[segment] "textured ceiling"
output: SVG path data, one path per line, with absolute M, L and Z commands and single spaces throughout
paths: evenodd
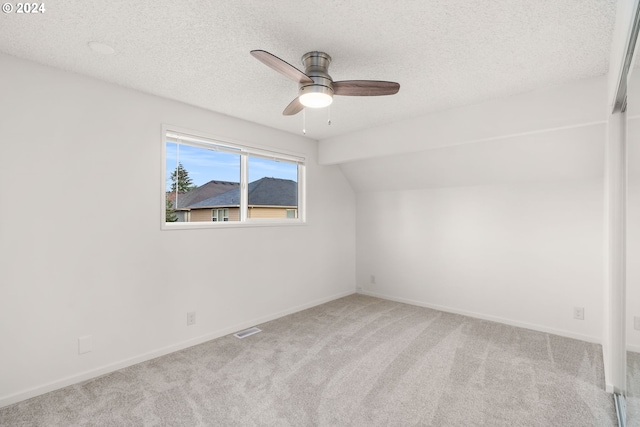
M 0 14 L 0 52 L 50 65 L 295 133 L 302 132 L 302 115 L 283 117 L 281 111 L 297 94 L 297 86 L 249 55 L 251 49 L 264 49 L 301 68 L 300 57 L 307 51 L 322 50 L 334 58 L 329 71 L 334 80 L 369 79 L 397 81 L 402 85 L 398 95 L 379 97 L 335 97 L 331 110 L 331 127 L 326 124 L 327 110 L 307 110 L 307 136 L 319 139 L 427 113 L 607 73 L 615 15 L 615 0 L 484 0 L 411 0 L 394 2 L 374 0 L 187 1 L 157 0 L 122 1 L 118 0 L 65 0 L 45 3 L 46 13 L 30 15 Z M 101 55 L 88 48 L 89 41 L 105 42 L 117 50 L 114 55 Z

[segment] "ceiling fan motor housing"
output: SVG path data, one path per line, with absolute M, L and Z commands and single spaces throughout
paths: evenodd
M 321 93 L 333 97 L 334 92 L 333 87 L 333 81 L 331 77 L 328 73 L 328 68 L 332 58 L 327 54 L 323 52 L 313 51 L 314 52 L 309 52 L 302 56 L 302 62 L 305 68 L 305 74 L 314 81 L 312 84 L 306 83 L 299 84 L 299 94 L 300 96 L 311 93 Z

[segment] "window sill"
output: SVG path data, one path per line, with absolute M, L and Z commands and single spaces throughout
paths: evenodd
M 280 227 L 303 226 L 307 224 L 306 221 L 298 220 L 279 220 L 250 220 L 243 222 L 238 221 L 220 222 L 189 222 L 165 223 L 161 225 L 161 230 L 185 230 L 208 229 L 244 228 L 247 227 Z

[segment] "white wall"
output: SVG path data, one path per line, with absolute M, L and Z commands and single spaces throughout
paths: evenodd
M 605 124 L 595 124 L 586 126 L 535 133 L 439 148 L 345 163 L 340 166 L 357 192 L 488 185 L 497 184 L 512 184 L 541 181 L 559 181 L 579 179 L 601 179 L 603 175 L 603 144 L 605 136 Z
M 361 134 L 346 144 L 343 152 L 334 146 L 327 152 L 336 157 L 349 158 L 352 148 L 360 145 L 359 159 L 345 162 L 340 166 L 357 193 L 357 282 L 362 292 L 383 297 L 499 321 L 595 342 L 602 341 L 604 257 L 604 145 L 606 137 L 606 80 L 602 78 L 575 82 L 555 90 L 526 95 L 483 104 L 486 109 L 465 107 L 448 113 L 458 124 L 450 123 L 451 133 L 462 138 L 454 142 L 441 125 L 430 127 L 436 120 L 430 117 L 408 123 L 414 149 L 410 152 L 402 140 L 389 143 L 400 148 L 383 156 L 378 153 L 376 136 L 371 150 L 360 144 Z M 555 115 L 542 117 L 549 127 L 545 129 L 534 117 L 517 119 L 522 126 L 529 119 L 533 128 L 510 135 L 510 118 L 545 110 L 545 104 Z M 575 103 L 559 95 L 570 97 L 580 85 L 591 95 L 566 112 L 555 106 Z M 528 95 L 532 105 L 503 115 L 507 107 L 522 103 Z M 585 307 L 585 321 L 572 319 L 574 306 Z M 481 110 L 484 118 L 491 121 L 483 131 L 476 113 Z M 389 128 L 378 128 L 375 135 L 387 135 Z M 477 131 L 464 130 L 468 124 Z M 422 139 L 424 149 L 417 149 Z M 558 127 L 551 124 L 572 124 Z
M 435 112 L 411 119 L 321 140 L 319 148 L 319 159 L 321 164 L 337 164 L 365 159 L 451 146 L 459 144 L 491 140 L 497 137 L 508 137 L 561 128 L 569 128 L 604 121 L 606 114 L 607 79 L 603 76 L 574 81 L 505 98 L 494 99 L 481 103 L 448 110 Z
M 627 241 L 626 314 L 626 331 L 627 349 L 640 353 L 640 331 L 634 328 L 634 317 L 640 317 L 640 191 L 640 69 L 636 66 L 640 65 L 639 58 L 635 58 L 636 67 L 632 72 L 629 78 L 627 120 L 628 118 L 627 148 L 628 185 L 627 192 Z
M 640 330 L 634 329 L 634 317 L 640 317 L 640 115 L 629 116 L 628 127 L 628 187 L 627 210 L 627 262 L 626 295 L 627 304 L 626 313 L 627 318 L 626 327 L 627 349 L 640 353 Z M 640 109 L 640 93 L 634 93 L 635 113 Z M 636 83 L 640 83 L 640 75 L 637 71 Z M 636 84 L 636 89 L 640 90 L 640 84 Z
M 0 106 L 0 131 L 2 135 L 0 218 L 0 406 L 233 331 L 355 291 L 355 199 L 351 187 L 337 166 L 318 166 L 314 141 L 185 105 L 2 55 L 0 59 L 0 80 L 3 84 Z M 164 123 L 303 154 L 308 157 L 307 176 L 308 226 L 166 231 L 160 230 L 161 127 Z M 93 352 L 78 356 L 78 336 L 93 335 Z M 197 311 L 197 325 L 186 327 L 186 312 Z
M 598 180 L 587 181 L 549 182 L 512 185 L 500 185 L 359 193 L 357 209 L 357 281 L 363 292 L 412 303 L 600 343 L 602 315 L 602 182 Z M 573 306 L 585 307 L 585 321 L 572 320 Z M 370 283 L 370 275 L 375 275 L 375 284 Z

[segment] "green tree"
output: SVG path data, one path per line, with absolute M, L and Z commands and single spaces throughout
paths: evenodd
M 196 187 L 189 176 L 188 171 L 179 163 L 176 169 L 172 173 L 170 178 L 172 182 L 171 189 L 172 192 L 178 191 L 179 193 L 183 193 L 187 192 Z
M 175 212 L 174 206 L 171 200 L 170 201 L 168 197 L 166 199 L 166 206 L 165 221 L 168 222 L 177 222 L 178 218 Z

